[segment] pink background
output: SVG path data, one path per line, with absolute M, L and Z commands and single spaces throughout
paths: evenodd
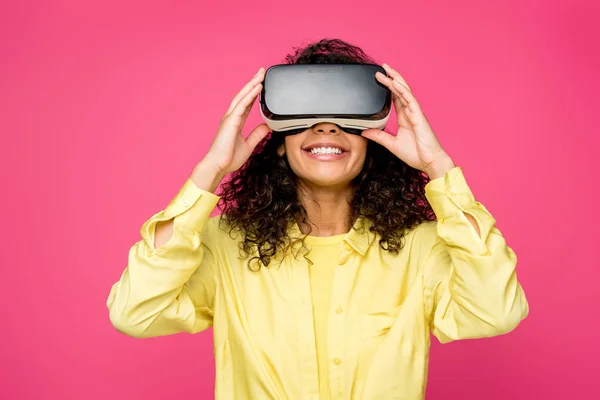
M 209 2 L 23 1 L 0 5 L 0 114 L 2 141 L 2 237 L 0 293 L 0 399 L 212 399 L 214 373 L 211 332 L 141 340 L 125 337 L 111 328 L 105 303 L 110 287 L 125 267 L 129 247 L 138 240 L 141 224 L 171 200 L 195 164 L 201 160 L 232 97 L 259 67 L 281 62 L 291 47 L 324 37 L 339 37 L 363 47 L 372 56 L 397 68 L 412 87 L 447 152 L 461 165 L 478 200 L 485 204 L 519 258 L 518 273 L 531 305 L 531 314 L 514 333 L 498 338 L 432 346 L 428 399 L 599 399 L 598 284 L 600 277 L 598 197 L 600 139 L 592 113 L 599 107 L 598 8 L 593 1 L 451 1 L 335 2 L 306 0 L 297 3 L 265 0 Z M 255 107 L 248 128 L 261 122 Z

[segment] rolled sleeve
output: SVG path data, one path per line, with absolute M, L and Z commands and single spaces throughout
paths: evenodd
M 177 194 L 165 208 L 153 216 L 143 224 L 140 233 L 151 254 L 154 255 L 169 249 L 170 245 L 177 241 L 177 234 L 180 233 L 186 234 L 186 232 L 197 233 L 201 232 L 218 202 L 220 197 L 212 193 L 199 188 L 195 185 L 191 179 L 187 179 Z M 174 218 L 174 235 L 164 245 L 157 249 L 154 247 L 154 243 L 156 226 L 159 222 L 170 220 Z
M 516 274 L 517 257 L 495 224 L 496 220 L 482 204 L 475 200 L 460 167 L 454 167 L 443 176 L 430 181 L 426 186 L 426 196 L 438 220 L 436 227 L 437 238 L 425 264 L 425 300 L 434 335 L 443 343 L 459 339 L 488 337 L 509 332 L 528 314 L 528 304 Z M 479 235 L 465 214 L 470 214 L 476 221 L 480 231 Z
M 425 188 L 425 195 L 438 219 L 438 233 L 443 240 L 451 246 L 460 247 L 473 253 L 482 255 L 489 254 L 489 250 L 486 244 L 486 240 L 497 221 L 484 206 L 476 200 L 466 180 L 461 167 L 457 166 L 447 171 L 445 175 L 430 181 Z M 480 231 L 480 235 L 466 217 L 465 212 L 475 219 Z

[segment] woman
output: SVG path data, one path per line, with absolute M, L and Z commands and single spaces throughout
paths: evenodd
M 140 241 L 131 248 L 127 268 L 107 298 L 112 324 L 120 331 L 134 337 L 161 336 L 180 332 L 197 333 L 214 325 L 217 399 L 424 399 L 431 332 L 443 343 L 458 339 L 491 337 L 512 331 L 528 313 L 528 305 L 515 273 L 516 259 L 486 208 L 474 199 L 461 170 L 440 145 L 411 89 L 397 71 L 384 64 L 388 77 L 378 73 L 377 81 L 391 89 L 399 127 L 396 137 L 380 130 L 368 130 L 359 135 L 346 133 L 333 123 L 320 123 L 296 135 L 272 134 L 264 123 L 256 127 L 245 140 L 240 132 L 262 86 L 265 71 L 261 68 L 235 97 L 221 122 L 213 144 L 170 204 L 143 224 Z M 339 40 L 323 40 L 287 55 L 288 63 L 374 63 L 361 49 Z M 345 157 L 328 157 L 311 148 L 341 148 Z M 219 203 L 222 216 L 208 216 Z M 222 179 L 231 172 L 231 178 L 214 194 Z

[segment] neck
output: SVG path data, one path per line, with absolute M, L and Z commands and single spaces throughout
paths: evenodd
M 352 227 L 352 222 L 349 217 L 350 213 L 350 205 L 348 202 L 352 194 L 352 189 L 350 186 L 338 187 L 317 187 L 312 185 L 300 184 L 298 194 L 300 202 L 306 210 L 309 221 L 309 225 L 303 224 L 299 224 L 300 231 L 305 234 L 310 231 L 310 236 L 332 236 L 348 233 Z

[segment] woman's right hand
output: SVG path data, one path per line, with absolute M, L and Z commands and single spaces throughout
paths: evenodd
M 266 124 L 261 124 L 254 128 L 247 138 L 242 137 L 243 127 L 255 101 L 262 90 L 262 83 L 265 73 L 264 68 L 260 68 L 256 75 L 250 80 L 234 98 L 227 112 L 223 117 L 213 142 L 202 163 L 210 165 L 221 175 L 225 175 L 238 169 L 247 161 L 254 149 L 266 136 L 270 130 Z

